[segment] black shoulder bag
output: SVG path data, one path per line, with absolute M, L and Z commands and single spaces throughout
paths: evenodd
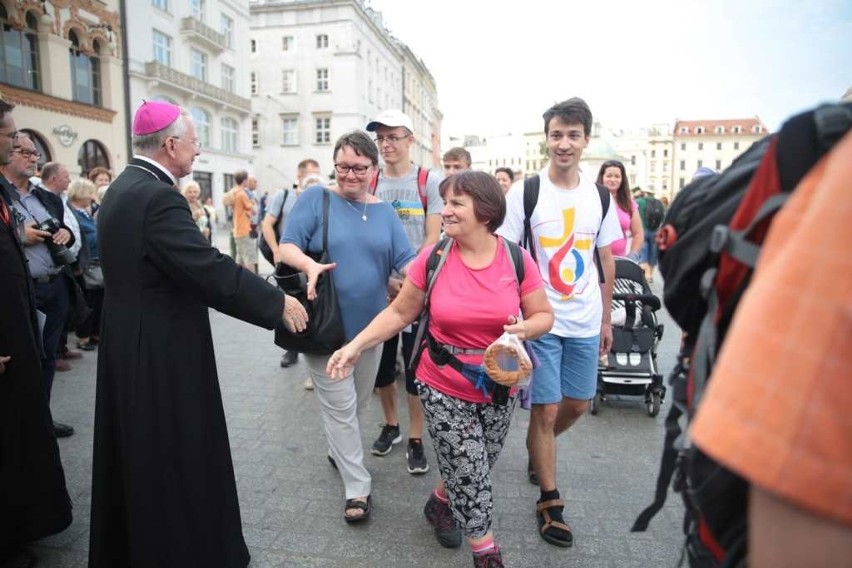
M 276 266 L 274 277 L 280 288 L 287 294 L 296 298 L 306 309 L 309 319 L 307 328 L 304 332 L 291 333 L 280 320 L 275 329 L 275 344 L 284 349 L 312 355 L 329 355 L 344 344 L 345 336 L 333 278 L 332 271 L 326 271 L 321 274 L 316 285 L 316 299 L 312 301 L 307 300 L 307 278 L 305 274 L 288 265 L 281 263 Z M 329 206 L 330 198 L 328 190 L 323 189 L 323 247 L 320 253 L 305 253 L 322 265 L 328 262 L 328 240 Z

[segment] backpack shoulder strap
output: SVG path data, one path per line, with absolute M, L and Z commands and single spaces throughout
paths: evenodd
M 420 357 L 425 346 L 424 339 L 424 334 L 428 332 L 429 320 L 429 308 L 431 291 L 437 278 L 437 276 L 447 259 L 453 242 L 453 238 L 443 237 L 434 247 L 427 258 L 426 265 L 426 287 L 423 308 L 420 315 L 414 342 L 414 352 L 409 362 L 409 369 L 416 369 L 419 362 Z
M 426 188 L 428 179 L 429 169 L 418 166 L 417 183 L 419 193 L 425 216 L 427 211 L 428 198 Z
M 611 196 L 608 190 L 605 186 L 595 183 L 596 187 L 598 191 L 601 202 L 602 211 L 601 226 L 608 213 L 611 201 Z M 600 255 L 597 248 L 596 243 L 594 245 L 594 258 L 598 269 L 599 281 L 601 284 L 605 282 L 605 276 L 602 269 Z M 600 226 L 596 234 L 596 238 L 600 231 Z
M 537 258 L 531 226 L 531 216 L 537 204 L 540 188 L 540 178 L 537 174 L 524 180 L 524 196 L 523 200 L 524 208 L 524 236 L 521 245 L 528 250 L 534 260 L 537 261 Z
M 369 186 L 369 191 L 371 194 L 375 194 L 377 187 L 379 176 L 382 170 L 377 168 L 372 174 Z
M 507 239 L 501 238 L 506 254 L 513 264 L 518 285 L 520 287 L 525 277 L 525 268 L 523 258 L 522 249 L 517 243 L 511 242 Z
M 284 189 L 284 198 L 283 196 L 281 207 L 279 211 L 278 217 L 280 220 L 280 218 L 283 213 L 284 208 L 289 195 L 289 189 Z

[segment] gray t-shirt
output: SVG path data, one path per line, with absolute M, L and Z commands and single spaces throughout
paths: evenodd
M 440 196 L 438 188 L 444 176 L 439 172 L 430 169 L 426 184 L 427 210 L 425 214 L 420 195 L 417 185 L 418 168 L 415 164 L 404 178 L 387 178 L 381 171 L 379 176 L 375 194 L 380 200 L 390 203 L 394 208 L 401 221 L 413 248 L 418 251 L 425 238 L 425 218 L 426 214 L 440 214 L 443 207 L 443 201 Z
M 294 207 L 297 197 L 295 189 L 279 190 L 272 198 L 267 206 L 266 214 L 271 215 L 277 219 L 280 217 L 280 222 L 278 230 L 279 237 L 283 234 L 283 230 L 287 217 Z M 286 194 L 286 201 L 283 200 Z M 282 201 L 284 206 L 282 211 Z

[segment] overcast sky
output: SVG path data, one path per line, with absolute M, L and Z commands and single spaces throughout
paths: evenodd
M 852 2 L 845 0 L 529 0 L 498 2 L 490 0 L 367 0 L 368 5 L 383 13 L 385 26 L 422 58 L 437 82 L 439 106 L 444 115 L 443 135 L 476 134 L 488 135 L 541 129 L 540 114 L 553 102 L 577 95 L 587 100 L 596 118 L 609 126 L 632 127 L 684 119 L 760 117 L 772 131 L 791 115 L 823 101 L 838 99 L 852 84 Z

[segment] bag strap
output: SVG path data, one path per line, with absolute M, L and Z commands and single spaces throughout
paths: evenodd
M 540 176 L 536 174 L 524 180 L 524 196 L 523 200 L 524 208 L 524 225 L 523 223 L 524 233 L 521 245 L 528 250 L 534 261 L 537 261 L 536 249 L 531 227 L 531 216 L 537 204 L 540 188 Z
M 420 314 L 418 327 L 415 335 L 414 348 L 414 354 L 409 362 L 409 368 L 413 370 L 416 368 L 425 345 L 423 343 L 423 338 L 429 323 L 429 311 L 430 295 L 438 274 L 441 269 L 448 258 L 453 239 L 449 237 L 443 237 L 435 246 L 430 253 L 426 263 L 426 288 L 423 309 Z
M 511 242 L 504 238 L 501 239 L 504 245 L 504 249 L 508 258 L 512 261 L 519 290 L 522 283 L 525 277 L 525 269 L 521 247 L 516 243 Z
M 330 195 L 327 188 L 323 187 L 323 238 L 322 259 L 323 263 L 327 262 L 328 252 L 328 236 L 329 214 Z
M 429 170 L 418 166 L 418 171 L 417 180 L 418 190 L 424 213 L 424 218 L 427 212 L 427 208 L 428 200 L 426 191 L 426 187 L 428 178 Z
M 601 202 L 602 212 L 601 223 L 601 227 L 606 217 L 610 207 L 611 200 L 611 196 L 608 190 L 605 186 L 596 183 L 597 188 Z M 594 258 L 598 269 L 599 281 L 601 284 L 605 283 L 605 276 L 602 269 L 600 254 L 596 245 L 597 237 L 600 232 L 600 226 L 596 234 L 595 244 L 593 244 L 594 252 Z

